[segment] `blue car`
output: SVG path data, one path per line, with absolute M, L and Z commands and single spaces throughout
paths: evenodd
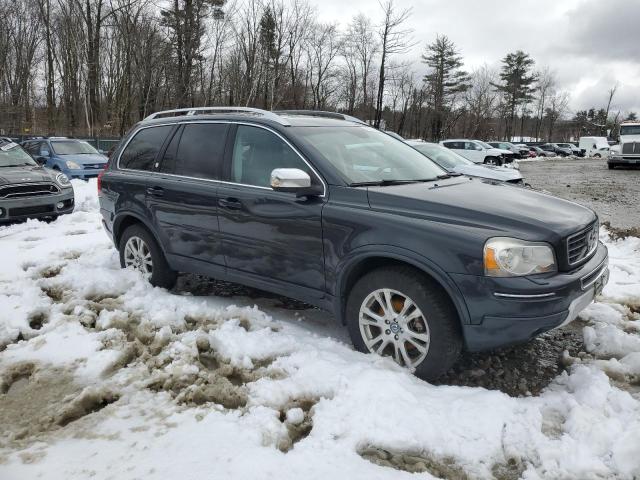
M 88 179 L 96 177 L 106 166 L 108 159 L 105 155 L 98 152 L 95 148 L 85 141 L 63 137 L 48 137 L 28 140 L 22 143 L 22 146 L 38 164 L 63 173 L 70 178 Z

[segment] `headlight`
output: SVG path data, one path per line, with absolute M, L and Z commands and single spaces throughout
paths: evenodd
M 541 242 L 528 242 L 516 239 L 504 237 L 497 237 L 487 240 L 484 249 L 484 267 L 486 276 L 499 277 L 505 277 L 522 276 L 539 273 L 552 272 L 557 270 L 553 249 L 549 244 Z
M 66 161 L 65 163 L 69 169 L 81 169 L 81 166 L 75 162 L 73 161 Z
M 70 186 L 70 182 L 68 178 L 65 174 L 61 173 L 59 173 L 56 177 L 56 181 L 62 186 L 67 187 L 65 186 Z

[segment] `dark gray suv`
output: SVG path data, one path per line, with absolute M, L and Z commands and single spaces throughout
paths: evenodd
M 331 311 L 348 329 L 357 350 L 389 356 L 424 379 L 433 379 L 451 367 L 463 348 L 476 351 L 526 341 L 538 334 L 571 321 L 595 298 L 608 279 L 607 250 L 598 240 L 598 217 L 588 208 L 538 192 L 500 182 L 450 174 L 406 144 L 349 117 L 323 112 L 270 112 L 252 109 L 211 107 L 160 112 L 135 125 L 121 143 L 99 181 L 100 205 L 105 227 L 120 252 L 121 266 L 136 268 L 155 285 L 171 289 L 179 272 L 194 272 L 289 296 Z

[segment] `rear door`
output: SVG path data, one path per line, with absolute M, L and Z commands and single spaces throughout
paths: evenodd
M 217 192 L 229 126 L 222 122 L 194 122 L 181 125 L 174 131 L 155 174 L 151 176 L 147 189 L 147 204 L 155 227 L 167 254 L 173 258 L 171 263 L 180 268 L 207 273 L 215 272 L 215 267 L 224 267 L 224 258 L 222 253 L 217 213 Z
M 282 290 L 283 286 L 290 284 L 306 287 L 308 295 L 319 296 L 324 295 L 324 261 L 322 235 L 321 213 L 326 197 L 308 197 L 296 198 L 295 194 L 275 191 L 270 188 L 270 175 L 274 168 L 296 168 L 306 171 L 315 183 L 323 184 L 318 174 L 314 172 L 298 152 L 280 135 L 266 128 L 242 124 L 235 127 L 233 149 L 227 160 L 226 177 L 227 183 L 221 184 L 219 190 L 219 218 L 227 267 L 230 275 L 240 275 L 245 279 L 271 282 L 272 290 Z

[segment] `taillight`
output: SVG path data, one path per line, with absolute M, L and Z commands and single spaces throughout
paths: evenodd
M 100 193 L 102 189 L 102 178 L 109 166 L 110 160 L 105 164 L 105 165 L 104 169 L 98 174 L 97 181 L 97 189 L 98 193 Z

